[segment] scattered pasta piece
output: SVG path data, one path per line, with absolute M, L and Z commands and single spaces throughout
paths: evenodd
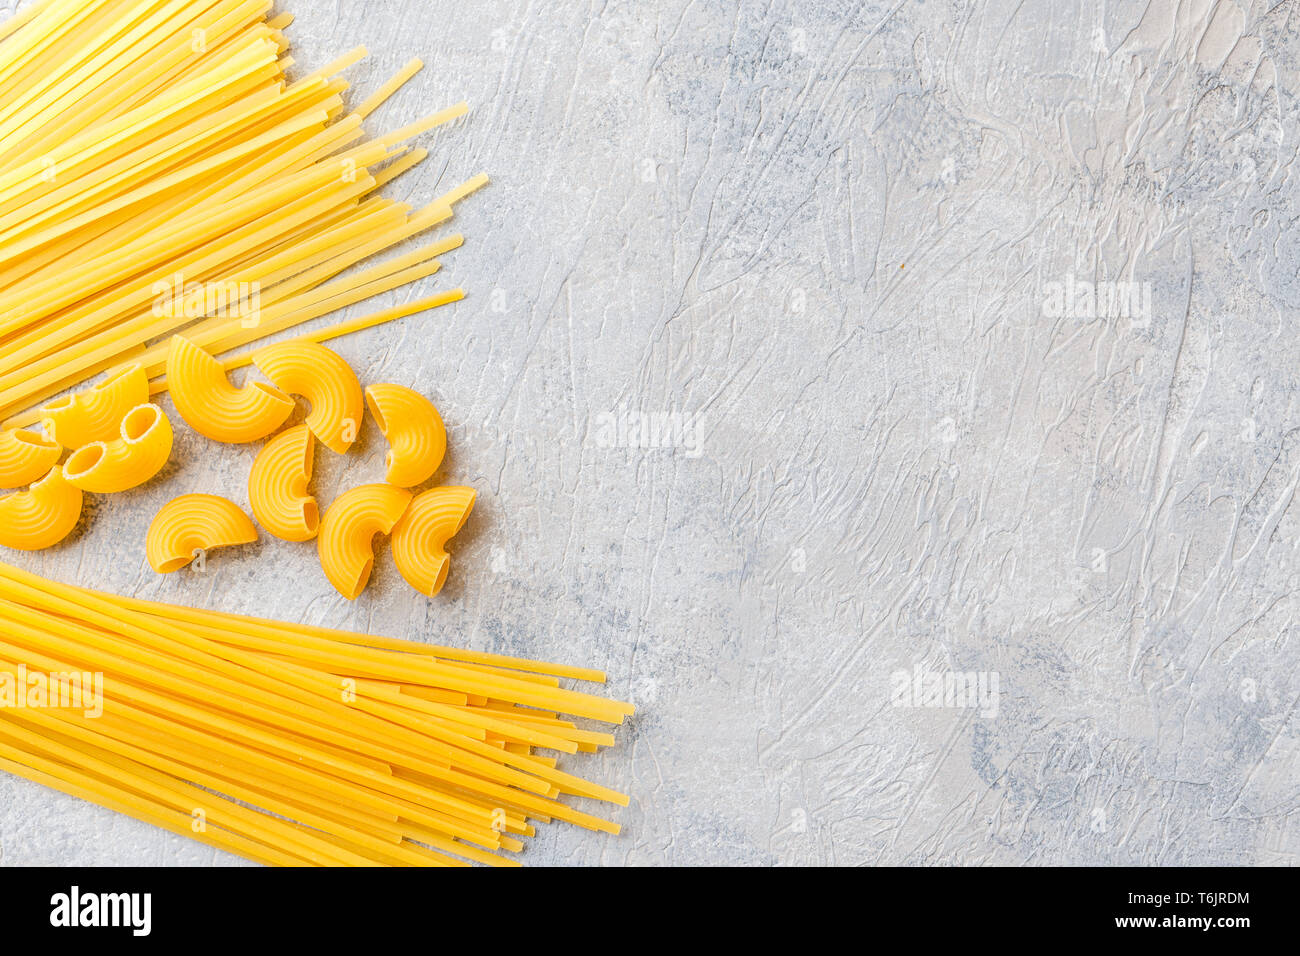
M 401 517 L 411 499 L 410 492 L 392 485 L 375 483 L 358 486 L 340 495 L 330 506 L 321 521 L 317 543 L 321 566 L 330 582 L 344 597 L 354 601 L 366 587 L 374 564 L 374 538 L 376 534 L 389 534 Z
M 445 543 L 463 527 L 476 500 L 476 492 L 472 488 L 457 486 L 431 488 L 413 498 L 392 533 L 392 551 L 396 565 L 403 578 L 416 590 L 428 596 L 436 595 L 445 584 L 451 559 L 445 549 Z
M 41 420 L 47 436 L 65 448 L 75 450 L 95 441 L 111 440 L 117 435 L 121 421 L 132 408 L 148 402 L 150 394 L 148 378 L 142 365 L 134 364 L 124 368 L 92 387 L 48 403 L 40 409 Z
M 201 553 L 214 548 L 250 543 L 257 541 L 257 532 L 251 520 L 237 505 L 223 497 L 209 494 L 192 493 L 179 496 L 162 507 L 151 522 L 146 538 L 146 554 L 150 566 L 159 573 L 171 573 L 187 565 Z
M 179 415 L 197 432 L 213 440 L 230 443 L 245 443 L 259 440 L 271 434 L 287 419 L 294 409 L 294 401 L 278 388 L 259 382 L 249 382 L 239 389 L 231 384 L 221 363 L 208 353 L 183 336 L 173 335 L 166 365 L 168 388 Z
M 27 490 L 0 497 L 0 544 L 13 549 L 32 551 L 50 547 L 64 539 L 75 527 L 82 511 L 83 495 L 81 490 L 67 482 L 60 468 L 54 467 L 46 475 Z
M 56 464 L 62 453 L 62 447 L 56 442 L 28 429 L 0 429 L 0 488 L 16 488 L 28 485 L 42 477 Z
M 173 442 L 173 432 L 168 418 L 159 406 L 147 403 L 133 408 L 121 421 L 118 437 L 110 441 L 94 441 L 74 451 L 62 468 L 69 483 L 85 491 L 108 494 L 125 491 L 145 483 L 160 471 L 169 459 Z
M 446 431 L 442 418 L 431 401 L 412 389 L 397 384 L 373 384 L 365 389 L 366 403 L 390 446 L 385 459 L 387 482 L 400 487 L 412 487 L 425 481 L 435 473 L 442 461 L 446 451 Z
M 269 440 L 257 455 L 249 475 L 248 484 L 249 501 L 254 517 L 272 535 L 287 541 L 306 541 L 315 537 L 318 527 L 318 508 L 316 499 L 306 491 L 312 475 L 314 462 L 314 438 L 309 428 L 303 424 L 288 429 Z
M 312 406 L 305 422 L 316 438 L 336 453 L 345 453 L 356 439 L 363 410 L 363 395 L 359 381 L 350 367 L 337 353 L 317 343 L 299 340 L 280 343 L 258 350 L 253 356 L 253 363 L 284 392 L 303 396 Z

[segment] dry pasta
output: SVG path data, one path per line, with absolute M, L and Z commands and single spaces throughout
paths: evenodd
M 213 440 L 231 443 L 243 443 L 259 440 L 274 432 L 294 410 L 293 400 L 278 388 L 254 381 L 238 388 L 231 384 L 221 363 L 182 335 L 173 335 L 167 361 L 167 379 L 171 398 L 182 418 L 196 431 Z
M 15 488 L 28 485 L 42 477 L 58 462 L 63 450 L 57 442 L 29 429 L 0 429 L 0 488 Z
M 139 486 L 158 474 L 169 459 L 173 442 L 173 432 L 167 417 L 158 405 L 146 403 L 134 408 L 124 416 L 120 424 L 118 437 L 109 442 L 95 441 L 76 449 L 64 464 L 63 472 L 67 482 L 85 491 L 107 494 L 121 492 Z
M 74 529 L 80 517 L 83 504 L 83 492 L 67 481 L 61 468 L 55 466 L 40 480 L 24 491 L 11 493 L 0 498 L 0 545 L 19 550 L 41 550 L 59 543 Z
M 365 484 L 344 492 L 330 506 L 321 520 L 317 542 L 321 566 L 330 583 L 346 598 L 354 601 L 364 589 L 373 570 L 374 558 L 373 538 L 379 534 L 389 534 L 402 515 L 411 499 L 411 492 L 386 484 Z
M 130 409 L 149 401 L 149 384 L 142 365 L 132 364 L 89 388 L 49 403 L 41 409 L 42 423 L 47 435 L 65 448 L 77 449 L 95 441 L 111 440 L 117 436 L 120 424 Z
M 360 384 L 350 366 L 335 352 L 317 343 L 299 340 L 269 346 L 253 354 L 253 363 L 284 392 L 303 396 L 312 406 L 305 422 L 316 438 L 333 451 L 344 454 L 357 438 L 363 407 L 363 396 Z
M 187 565 L 200 554 L 214 548 L 250 543 L 257 540 L 257 532 L 251 520 L 236 504 L 220 496 L 208 494 L 191 493 L 176 497 L 161 508 L 150 524 L 146 540 L 146 556 L 151 567 L 159 573 L 171 573 Z
M 386 472 L 385 480 L 400 487 L 412 487 L 425 481 L 436 472 L 443 459 L 446 448 L 446 430 L 440 415 L 432 402 L 412 389 L 396 384 L 372 384 L 365 389 L 365 398 L 371 413 L 390 446 L 385 459 Z
M 471 487 L 447 486 L 427 490 L 414 497 L 392 532 L 391 546 L 396 565 L 404 580 L 419 592 L 429 596 L 437 595 L 445 583 L 451 560 L 445 549 L 446 542 L 463 527 L 476 500 L 476 493 Z
M 258 454 L 250 471 L 248 489 L 250 506 L 256 520 L 272 535 L 288 541 L 306 541 L 315 537 L 318 526 L 318 510 L 315 498 L 307 490 L 314 466 L 314 438 L 309 428 L 304 424 L 287 429 L 268 441 Z
M 0 708 L 0 768 L 259 862 L 275 865 L 509 865 L 539 824 L 557 820 L 616 835 L 618 824 L 567 803 L 568 795 L 627 806 L 624 793 L 572 774 L 538 749 L 566 756 L 611 745 L 612 734 L 576 726 L 565 714 L 618 725 L 634 711 L 630 705 L 559 686 L 555 671 L 601 681 L 604 674 L 509 657 L 432 647 L 380 638 L 142 600 L 69 586 L 0 563 L 0 674 L 22 667 L 54 673 L 90 669 L 103 675 L 97 717 L 87 717 L 85 696 L 66 708 Z M 198 810 L 209 826 L 190 828 Z

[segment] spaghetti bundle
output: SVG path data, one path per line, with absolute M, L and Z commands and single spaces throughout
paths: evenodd
M 557 755 L 591 752 L 614 742 L 609 732 L 581 726 L 571 717 L 616 725 L 633 712 L 632 706 L 560 686 L 562 679 L 603 681 L 598 671 L 134 599 L 66 585 L 0 563 L 0 768 L 261 863 L 288 865 L 510 865 L 537 823 L 558 820 L 617 834 L 617 824 L 564 802 L 572 795 L 627 806 L 626 796 L 559 769 Z
M 335 75 L 365 56 L 364 48 L 290 82 L 286 14 L 270 17 L 271 0 L 40 0 L 0 27 L 0 421 L 9 426 L 35 423 L 46 400 L 104 371 L 139 362 L 148 373 L 154 394 L 164 389 L 168 339 L 178 330 L 232 369 L 250 360 L 232 350 L 438 272 L 441 256 L 462 244 L 460 235 L 445 236 L 375 264 L 351 268 L 451 219 L 453 205 L 488 180 L 478 175 L 419 210 L 381 197 L 378 189 L 425 158 L 409 141 L 467 112 L 463 102 L 378 138 L 368 138 L 361 123 L 422 66 L 416 59 L 350 112 L 343 102 L 347 84 Z M 456 301 L 464 294 L 456 288 L 303 335 L 318 341 Z

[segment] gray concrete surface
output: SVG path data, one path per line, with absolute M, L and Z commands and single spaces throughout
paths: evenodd
M 362 94 L 417 53 L 427 70 L 369 125 L 384 129 L 465 97 L 473 114 L 430 140 L 431 160 L 388 192 L 418 202 L 483 169 L 495 182 L 461 207 L 456 225 L 468 238 L 441 275 L 384 303 L 460 283 L 471 293 L 462 304 L 340 342 L 365 379 L 415 383 L 434 397 L 452 430 L 447 479 L 479 488 L 479 508 L 456 544 L 450 586 L 432 602 L 407 591 L 386 557 L 370 590 L 353 605 L 332 594 L 310 549 L 268 539 L 260 548 L 213 556 L 206 573 L 156 577 L 143 562 L 142 535 L 156 507 L 180 491 L 222 491 L 241 501 L 252 452 L 185 436 L 168 476 L 134 495 L 102 501 L 78 539 L 23 566 L 124 592 L 600 666 L 641 711 L 610 752 L 568 764 L 634 795 L 617 839 L 548 825 L 525 855 L 534 864 L 1234 864 L 1294 862 L 1300 849 L 1300 554 L 1300 405 L 1296 4 L 1266 0 L 835 2 L 484 3 L 288 0 L 299 63 L 315 66 L 362 42 L 373 58 L 350 74 Z M 0 778 L 0 840 L 5 864 L 230 864 L 234 859 L 25 783 Z M 382 441 L 370 430 L 348 461 L 322 459 L 318 495 L 381 476 Z M 643 419 L 657 431 L 651 448 L 627 427 Z

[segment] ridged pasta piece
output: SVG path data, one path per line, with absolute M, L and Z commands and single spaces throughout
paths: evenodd
M 172 499 L 159 510 L 149 526 L 146 541 L 146 553 L 149 564 L 157 573 L 171 573 L 187 565 L 201 552 L 214 548 L 256 542 L 258 535 L 250 518 L 234 503 L 223 497 L 211 494 L 191 493 Z
M 284 392 L 303 396 L 310 403 L 311 409 L 305 420 L 315 437 L 336 453 L 346 453 L 356 437 L 364 407 L 362 389 L 354 372 L 338 354 L 317 343 L 299 340 L 275 344 L 258 350 L 253 356 L 253 363 Z
M 181 335 L 173 335 L 166 363 L 167 386 L 176 407 L 181 416 L 195 431 L 213 440 L 230 443 L 245 443 L 259 440 L 273 433 L 289 416 L 295 407 L 292 398 L 276 387 L 259 382 L 248 382 L 242 388 L 232 385 L 221 363 L 206 351 Z
M 445 486 L 430 489 L 414 497 L 392 533 L 391 547 L 396 565 L 403 578 L 416 590 L 428 596 L 436 595 L 444 585 L 449 570 L 450 558 L 445 549 L 445 543 L 464 526 L 476 500 L 475 489 L 461 486 Z
M 122 419 L 133 408 L 149 401 L 150 394 L 148 377 L 142 365 L 134 364 L 122 369 L 94 386 L 48 403 L 39 410 L 46 435 L 67 449 L 77 449 L 95 441 L 110 440 L 116 436 Z
M 340 495 L 331 505 L 322 518 L 317 541 L 320 561 L 327 578 L 342 595 L 350 600 L 355 600 L 367 585 L 374 563 L 373 538 L 377 533 L 389 534 L 400 519 L 412 497 L 409 491 L 387 484 L 376 483 L 358 486 Z
M 61 469 L 56 466 L 27 490 L 0 497 L 0 545 L 20 550 L 41 550 L 62 541 L 75 527 L 80 517 L 83 501 L 83 492 L 66 481 Z
M 173 442 L 173 431 L 166 415 L 159 406 L 147 403 L 132 408 L 121 420 L 118 437 L 110 441 L 95 441 L 76 450 L 63 465 L 63 473 L 68 482 L 81 490 L 104 494 L 121 492 L 141 485 L 156 475 L 169 459 Z
M 400 385 L 383 383 L 370 385 L 365 390 L 366 403 L 390 446 L 385 459 L 386 473 L 385 480 L 400 487 L 412 487 L 430 478 L 442 462 L 446 448 L 446 430 L 441 416 L 431 401 L 414 390 Z
M 319 520 L 317 501 L 307 491 L 314 465 L 314 438 L 309 428 L 303 424 L 288 429 L 272 438 L 259 452 L 250 471 L 248 482 L 249 501 L 254 517 L 272 535 L 288 541 L 307 541 L 316 536 Z
M 57 462 L 62 453 L 61 445 L 37 432 L 27 429 L 5 429 L 0 432 L 0 488 L 15 488 L 28 485 L 45 475 Z

